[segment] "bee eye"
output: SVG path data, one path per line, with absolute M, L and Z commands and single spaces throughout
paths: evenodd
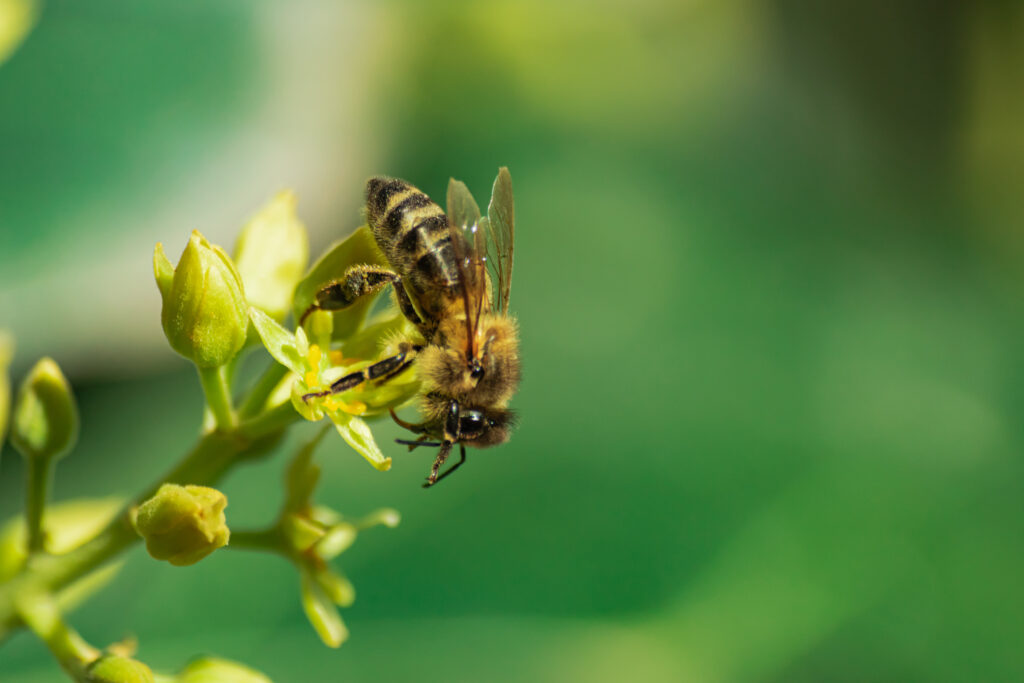
M 484 368 L 478 365 L 473 367 L 470 374 L 472 378 L 477 380 L 481 379 L 484 375 Z
M 472 436 L 477 435 L 483 431 L 485 423 L 483 418 L 479 413 L 473 412 L 460 418 L 460 423 L 459 425 L 461 434 L 465 436 Z

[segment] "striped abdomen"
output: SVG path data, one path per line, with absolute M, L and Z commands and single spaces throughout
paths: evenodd
M 440 318 L 450 299 L 456 292 L 459 279 L 449 228 L 448 218 L 442 209 L 423 192 L 402 180 L 380 177 L 369 179 L 367 186 L 367 217 L 377 243 L 390 263 L 407 284 L 407 288 L 425 313 L 436 319 Z

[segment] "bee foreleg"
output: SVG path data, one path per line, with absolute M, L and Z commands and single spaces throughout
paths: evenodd
M 422 328 L 424 324 L 421 318 L 404 287 L 400 281 L 396 281 L 393 287 L 398 305 L 401 312 L 409 321 L 418 327 Z
M 436 457 L 431 470 L 431 474 L 428 476 L 427 481 L 422 487 L 427 488 L 435 484 L 439 478 L 439 469 L 446 461 L 450 453 L 453 443 L 447 440 L 442 443 L 441 448 Z
M 337 311 L 352 305 L 361 297 L 378 292 L 389 284 L 394 284 L 396 291 L 402 287 L 399 275 L 386 267 L 371 265 L 361 265 L 349 268 L 340 279 L 327 283 L 316 292 L 314 303 L 304 312 L 299 321 L 300 326 L 314 310 Z
M 449 475 L 461 466 L 466 460 L 466 450 L 464 445 L 460 443 L 460 460 L 441 475 L 436 477 L 435 481 L 432 483 L 435 484 Z M 424 486 L 427 487 L 432 484 L 429 484 Z

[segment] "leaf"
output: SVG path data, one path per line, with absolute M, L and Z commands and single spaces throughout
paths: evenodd
M 342 277 L 351 266 L 366 264 L 388 266 L 377 245 L 369 228 L 362 226 L 346 238 L 330 247 L 296 286 L 293 303 L 294 319 L 299 320 L 305 311 L 314 303 L 317 291 L 327 284 Z M 376 297 L 366 296 L 350 307 L 333 313 L 334 321 L 333 332 L 335 339 L 344 339 L 356 332 L 362 325 Z
M 305 355 L 300 350 L 300 345 L 295 336 L 289 332 L 276 321 L 265 313 L 254 307 L 249 307 L 249 316 L 264 346 L 273 358 L 283 365 L 302 377 L 307 369 Z
M 348 638 L 348 632 L 333 602 L 304 566 L 301 571 L 301 597 L 302 605 L 307 617 L 321 639 L 328 647 L 337 648 Z
M 330 418 L 335 424 L 337 430 L 349 445 L 362 455 L 377 469 L 381 471 L 388 471 L 391 466 L 391 458 L 384 455 L 376 443 L 369 427 L 365 421 L 359 418 L 340 411 L 336 411 L 329 414 Z

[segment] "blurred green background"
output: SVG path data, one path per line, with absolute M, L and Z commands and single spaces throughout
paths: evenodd
M 321 449 L 322 501 L 351 515 L 389 504 L 404 514 L 398 529 L 367 532 L 340 560 L 359 594 L 344 616 L 353 636 L 338 652 L 322 646 L 300 612 L 296 573 L 276 557 L 225 551 L 184 570 L 153 562 L 136 547 L 120 581 L 78 610 L 72 621 L 95 644 L 138 635 L 141 660 L 170 671 L 200 651 L 242 660 L 280 681 L 1023 681 L 1024 465 L 1024 310 L 1024 5 L 1013 2 L 706 0 L 419 2 L 54 1 L 35 7 L 35 26 L 0 69 L 0 324 L 18 336 L 15 379 L 41 354 L 55 356 L 76 386 L 84 419 L 79 449 L 58 468 L 57 499 L 133 492 L 172 462 L 194 439 L 202 399 L 194 373 L 163 341 L 150 255 L 157 240 L 177 255 L 193 228 L 228 246 L 247 217 L 280 187 L 295 187 L 315 252 L 358 225 L 364 178 L 379 172 L 406 178 L 438 198 L 452 174 L 485 200 L 498 165 L 510 166 L 517 196 L 517 259 L 512 305 L 521 323 L 525 376 L 516 400 L 523 423 L 509 445 L 478 453 L 457 475 L 429 493 L 418 488 L 431 456 L 393 451 L 394 469 L 381 475 L 334 438 Z M 280 502 L 281 459 L 239 472 L 224 484 L 233 526 L 268 523 Z M 38 643 L 22 633 L 0 649 L 0 678 L 7 683 L 58 680 L 57 667 Z M 0 517 L 21 509 L 21 459 L 6 446 L 0 468 Z M 0 41 L 7 32 L 28 0 L 1 0 Z M 382 444 L 400 431 L 381 425 Z

